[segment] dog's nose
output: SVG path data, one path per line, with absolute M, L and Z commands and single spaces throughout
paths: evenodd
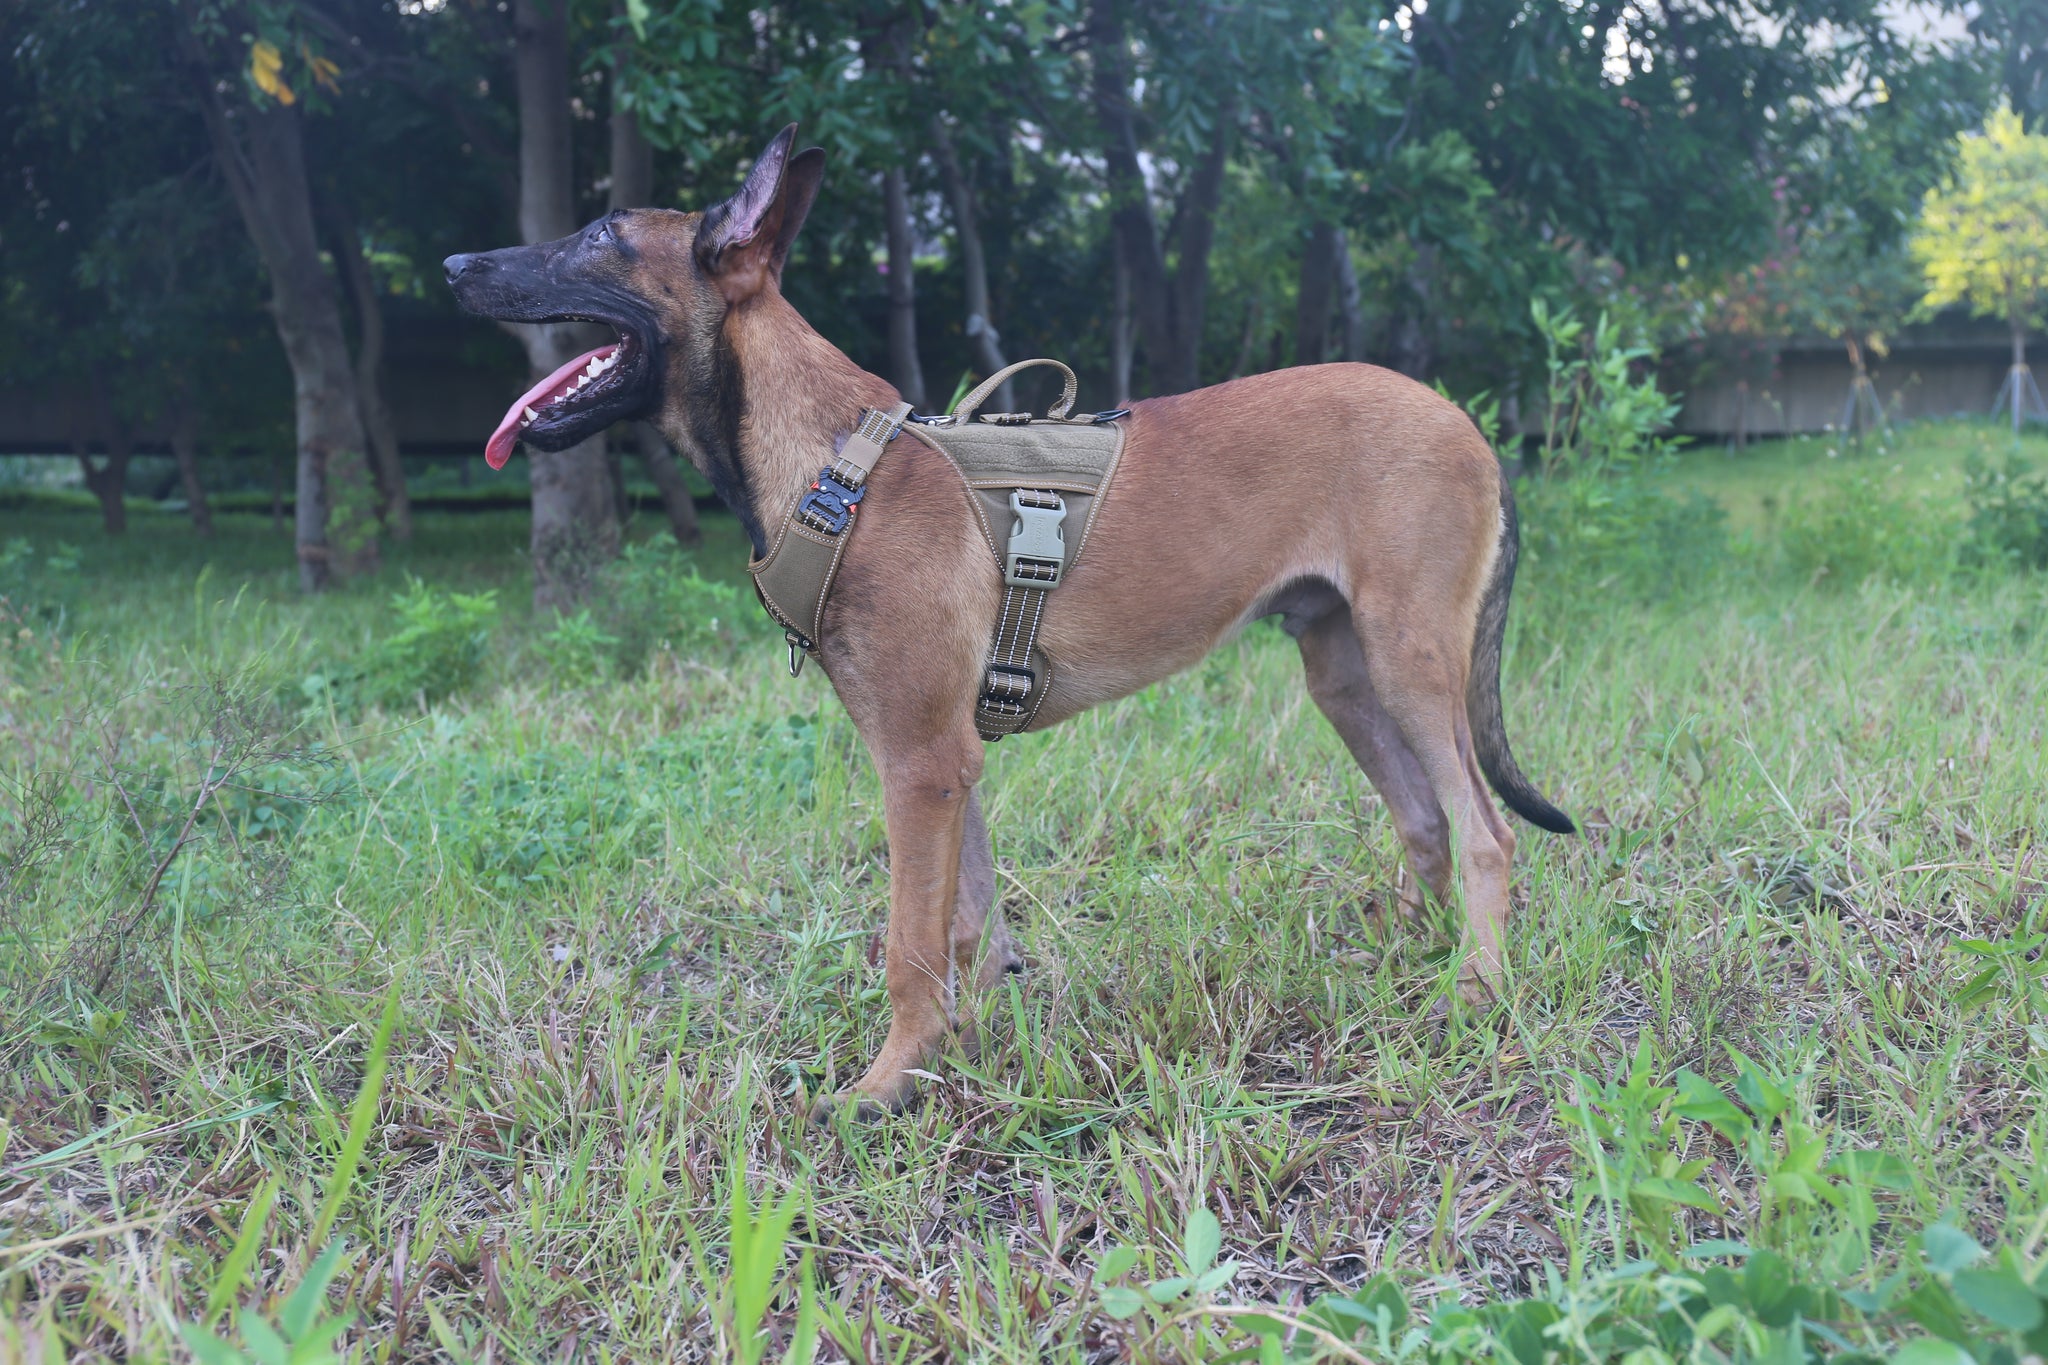
M 447 284 L 454 285 L 463 274 L 477 264 L 479 257 L 472 253 L 457 253 L 444 259 L 444 271 Z

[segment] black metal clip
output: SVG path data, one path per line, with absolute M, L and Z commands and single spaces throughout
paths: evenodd
M 831 467 L 826 467 L 800 501 L 797 510 L 799 518 L 812 528 L 826 534 L 835 536 L 843 532 L 851 520 L 853 507 L 861 501 L 865 491 L 864 485 L 858 488 L 849 487 L 834 477 Z

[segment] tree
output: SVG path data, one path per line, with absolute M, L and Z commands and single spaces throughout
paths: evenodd
M 2025 360 L 2025 329 L 2040 324 L 2048 293 L 2048 135 L 2027 133 L 2019 115 L 2006 103 L 1989 116 L 1982 132 L 1961 138 L 1957 173 L 1944 184 L 1928 191 L 1911 249 L 1925 269 L 1927 289 L 1922 305 L 1929 310 L 1965 302 L 1975 315 L 2003 314 L 2010 329 L 2013 362 L 1992 412 L 2009 407 L 2015 435 L 2028 411 L 2048 422 L 2048 412 Z
M 572 171 L 569 38 L 566 0 L 514 0 L 515 64 L 519 119 L 519 232 L 523 241 L 536 244 L 570 235 L 578 226 Z M 604 435 L 600 434 L 559 452 L 530 451 L 532 501 L 530 549 L 535 578 L 534 601 L 537 609 L 569 609 L 589 594 L 595 570 L 618 555 L 620 531 Z M 586 348 L 577 323 L 520 325 L 514 329 L 526 350 L 532 375 L 536 380 L 563 366 Z
M 318 592 L 334 580 L 372 571 L 379 565 L 377 499 L 353 358 L 349 354 L 335 282 L 323 263 L 306 154 L 303 92 L 338 91 L 339 66 L 322 55 L 305 16 L 283 7 L 249 15 L 211 0 L 195 0 L 180 14 L 179 49 L 188 86 L 197 100 L 217 165 L 268 274 L 276 330 L 293 370 L 297 426 L 296 547 L 302 589 Z M 230 33 L 256 30 L 244 52 Z

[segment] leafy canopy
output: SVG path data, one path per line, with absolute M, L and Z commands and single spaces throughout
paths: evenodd
M 1991 113 L 1982 133 L 1962 137 L 1958 169 L 1948 183 L 1927 192 L 1912 249 L 1926 271 L 1927 291 L 1922 304 L 1929 310 L 1964 301 L 1978 314 L 2001 313 L 2016 326 L 2038 324 L 2048 293 L 2048 135 L 2026 133 L 2021 117 L 2007 105 Z

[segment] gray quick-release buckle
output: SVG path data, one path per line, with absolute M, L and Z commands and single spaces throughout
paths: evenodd
M 1058 494 L 1049 491 L 1018 489 L 1011 492 L 1010 505 L 1016 517 L 1007 546 L 1004 581 L 1006 585 L 1050 589 L 1059 583 L 1066 553 L 1062 526 L 1067 508 Z

